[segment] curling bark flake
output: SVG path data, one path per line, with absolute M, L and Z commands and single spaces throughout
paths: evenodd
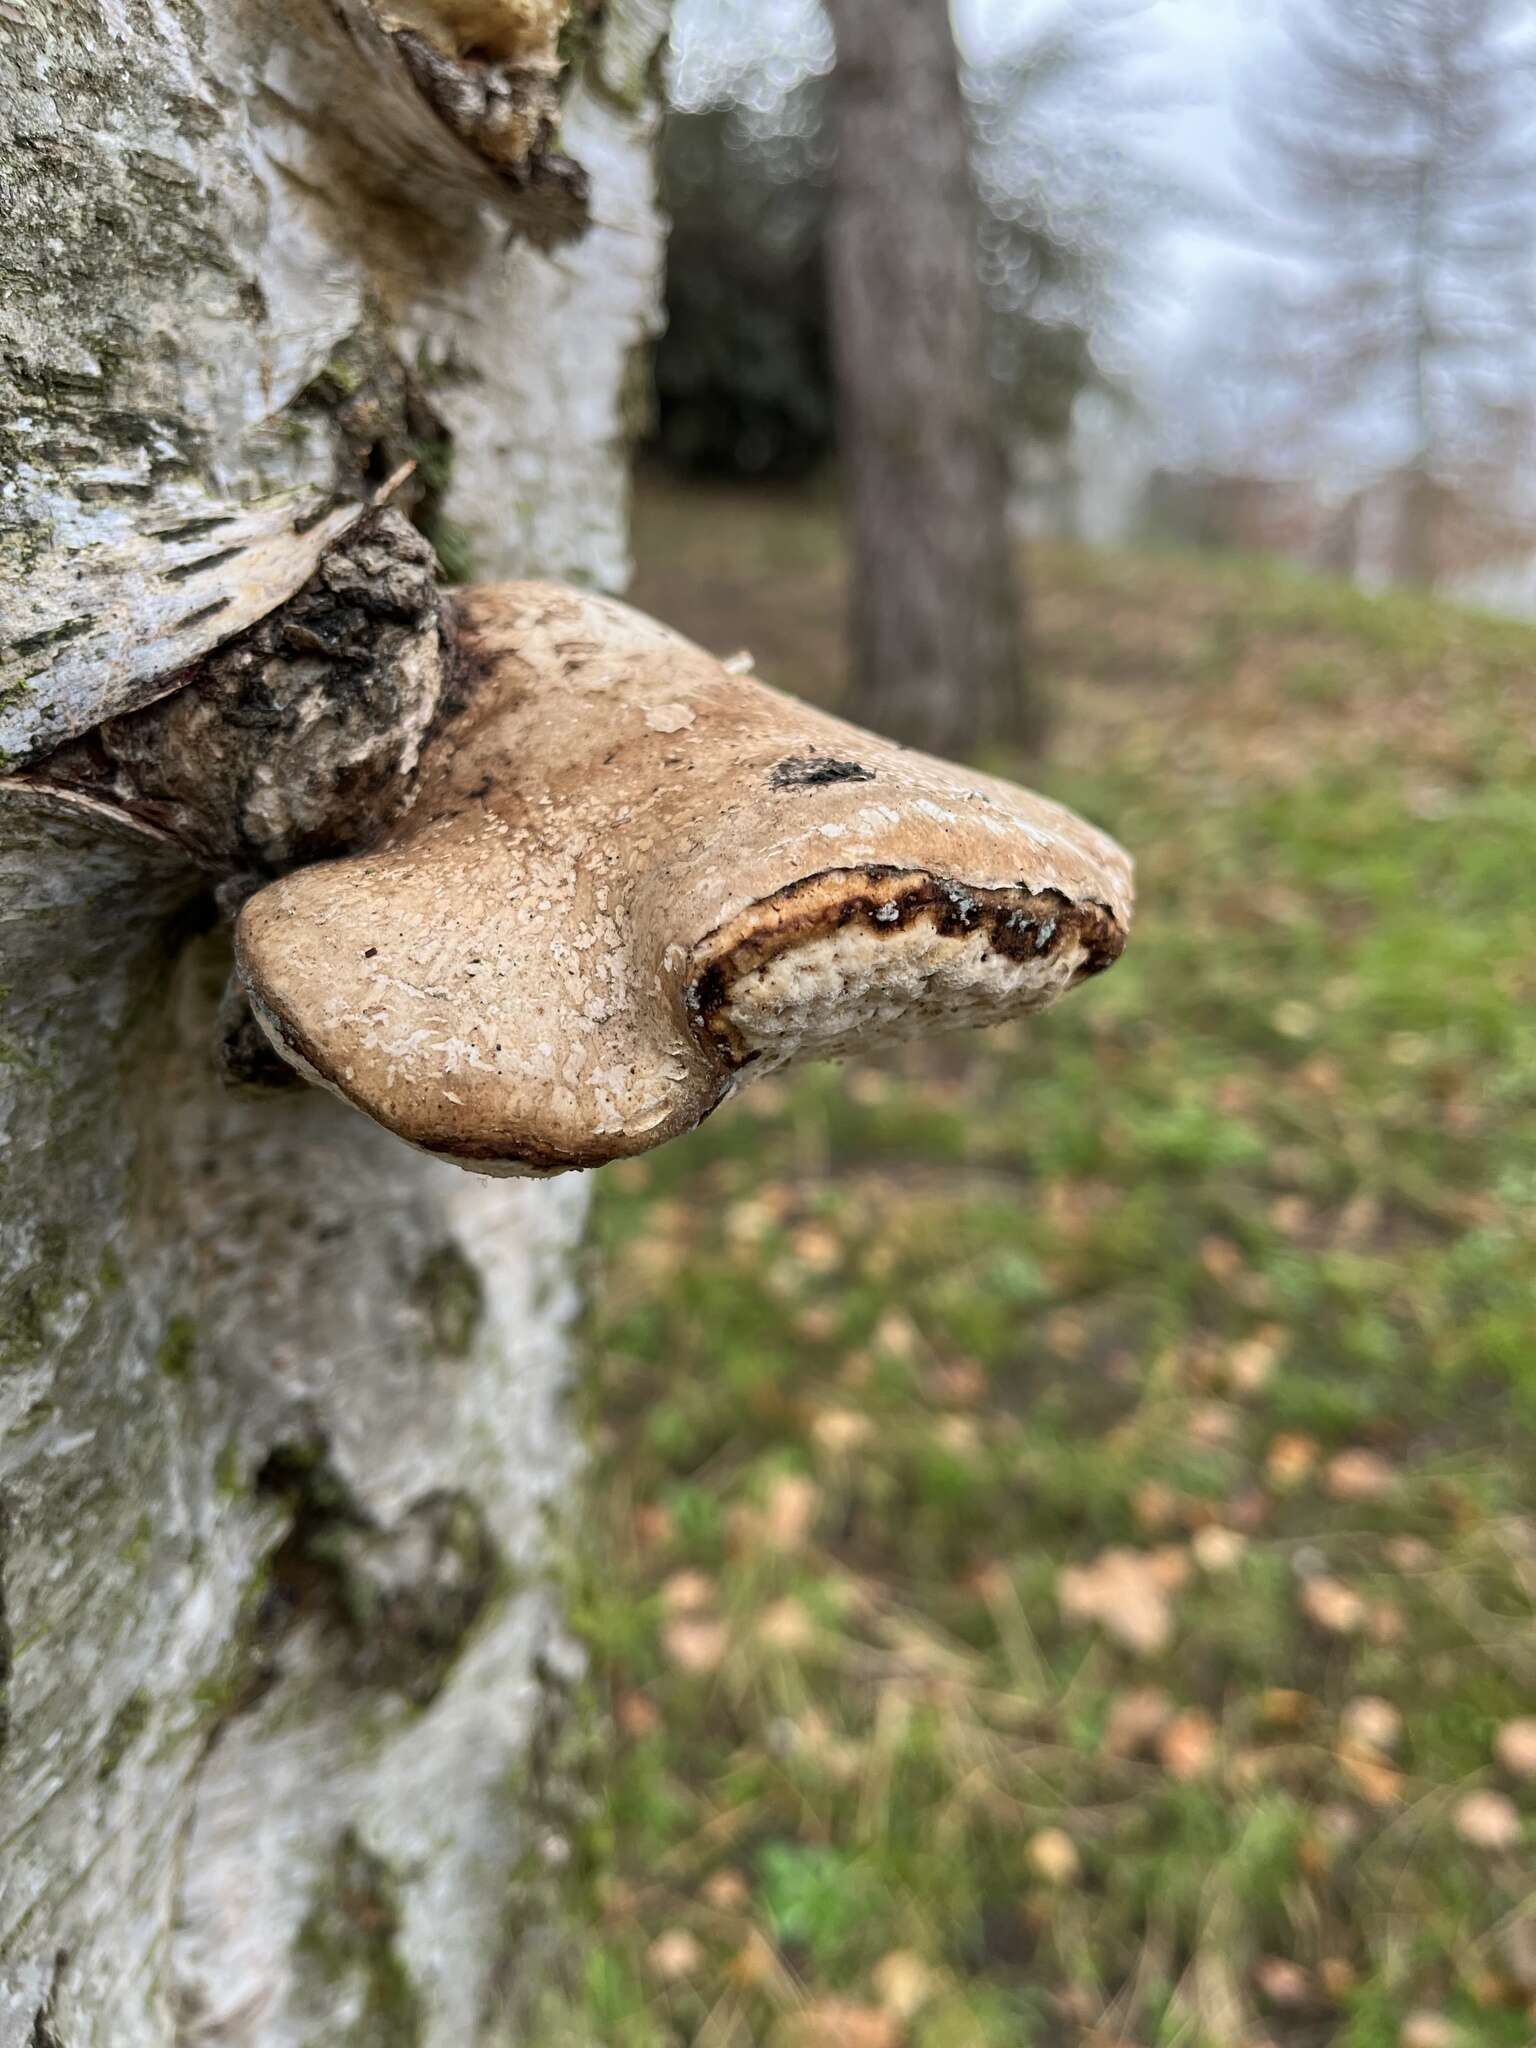
M 385 2043 L 431 2048 L 516 2040 L 541 1950 L 507 1912 L 512 1874 L 543 1843 L 529 1757 L 573 1662 L 545 1581 L 547 1523 L 579 1472 L 562 1398 L 581 1184 L 492 1184 L 420 1157 L 316 1090 L 248 1097 L 219 1082 L 210 1047 L 230 946 L 198 868 L 154 830 L 14 776 L 0 790 L 0 2048 Z M 624 579 L 625 370 L 655 315 L 657 251 L 644 80 L 663 19 L 655 0 L 623 0 L 584 25 L 582 75 L 559 77 L 553 38 L 566 9 L 486 2 L 475 14 L 521 19 L 543 42 L 463 51 L 425 0 L 389 16 L 355 0 L 7 0 L 0 25 L 0 749 L 12 769 L 154 698 L 295 592 L 393 469 L 417 465 L 393 500 L 481 574 L 544 573 L 613 588 Z

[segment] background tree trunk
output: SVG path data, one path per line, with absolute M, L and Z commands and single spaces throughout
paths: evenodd
M 936 752 L 965 753 L 990 737 L 1030 737 L 1038 707 L 1025 691 L 1018 592 L 1007 523 L 1006 468 L 986 358 L 986 313 L 977 269 L 976 202 L 969 172 L 966 124 L 947 0 L 829 0 L 838 52 L 829 95 L 836 154 L 829 242 L 829 280 L 840 410 L 839 441 L 853 552 L 853 693 L 849 716 Z
M 215 1078 L 211 1033 L 230 948 L 205 880 L 171 845 L 14 778 L 0 792 L 0 2048 L 345 2043 L 430 2048 L 519 2039 L 548 1946 L 518 1875 L 560 1859 L 558 1796 L 537 1762 L 577 1665 L 549 1585 L 551 1523 L 580 1469 L 563 1402 L 582 1183 L 484 1182 L 412 1153 L 316 1090 L 238 1095 Z M 357 0 L 13 0 L 0 8 L 0 468 L 1 741 L 15 763 L 149 695 L 192 653 L 290 594 L 325 536 L 402 459 L 418 465 L 401 498 L 459 567 L 622 583 L 626 375 L 654 318 L 657 269 L 645 80 L 663 21 L 655 0 L 578 10 L 562 142 L 591 175 L 591 228 L 544 255 L 528 242 L 568 235 L 581 181 L 543 145 L 509 169 L 423 97 L 437 72 Z

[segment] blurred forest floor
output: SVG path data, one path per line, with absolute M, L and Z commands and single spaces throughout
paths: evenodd
M 612 1731 L 576 1870 L 598 1933 L 555 2040 L 710 2048 L 1239 2048 L 1526 2048 L 1536 2029 L 1536 631 L 1243 561 L 1037 547 L 1029 556 L 1034 634 L 1058 713 L 1049 759 L 999 763 L 1111 828 L 1137 853 L 1142 906 L 1126 959 L 1042 1021 L 755 1086 L 690 1140 L 601 1176 L 590 1320 L 601 1511 L 576 1599 Z M 836 701 L 843 592 L 832 502 L 648 485 L 638 504 L 639 602 L 723 653 L 749 646 L 765 679 Z

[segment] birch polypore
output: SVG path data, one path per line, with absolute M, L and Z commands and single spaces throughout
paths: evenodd
M 1111 840 L 1055 803 L 1004 782 L 897 747 L 763 686 L 626 606 L 551 584 L 512 583 L 466 592 L 456 602 L 460 701 L 424 747 L 415 805 L 367 853 L 290 873 L 250 898 L 239 917 L 236 958 L 258 1018 L 286 1059 L 416 1146 L 482 1173 L 560 1172 L 647 1150 L 698 1124 L 748 1075 L 913 1036 L 1035 1012 L 1118 957 L 1133 906 L 1130 861 Z

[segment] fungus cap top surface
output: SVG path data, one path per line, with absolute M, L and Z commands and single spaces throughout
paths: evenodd
M 1119 954 L 1133 905 L 1130 862 L 1114 842 L 1047 798 L 882 741 L 725 668 L 702 650 L 622 604 L 547 584 L 503 584 L 460 597 L 461 705 L 429 744 L 415 806 L 373 851 L 295 872 L 254 895 L 240 916 L 237 954 L 259 1017 L 288 1058 L 416 1145 L 486 1171 L 558 1171 L 644 1150 L 698 1123 L 749 1071 L 1036 1010 Z

